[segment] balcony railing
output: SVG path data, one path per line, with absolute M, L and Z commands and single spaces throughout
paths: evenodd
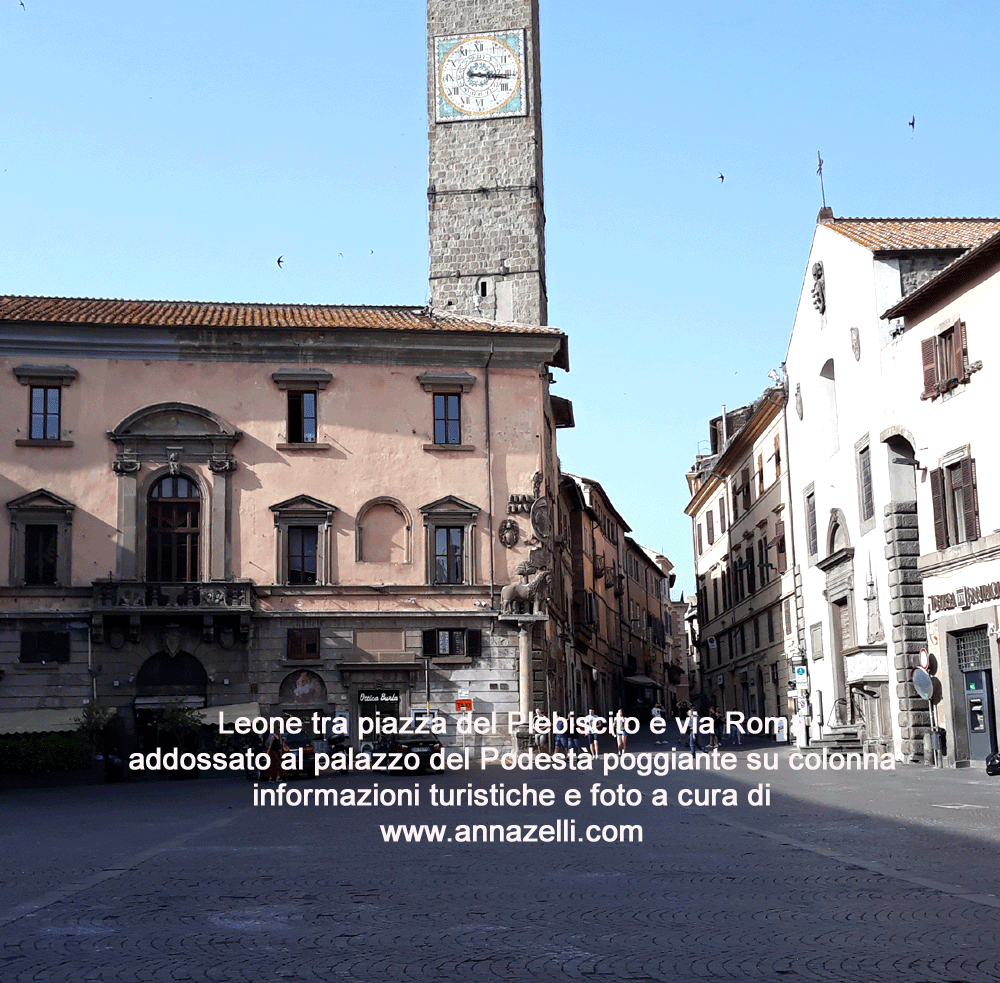
M 93 586 L 93 610 L 103 612 L 149 612 L 186 609 L 203 613 L 218 612 L 242 612 L 252 610 L 255 595 L 252 582 L 171 583 L 115 581 L 94 581 Z

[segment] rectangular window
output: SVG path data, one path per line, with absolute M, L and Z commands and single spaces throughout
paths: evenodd
M 288 547 L 287 567 L 289 584 L 316 584 L 317 577 L 318 528 L 314 526 L 288 526 Z
M 776 480 L 781 474 L 781 458 L 780 437 L 776 434 L 774 438 L 774 461 Z
M 696 529 L 697 535 L 697 547 L 698 555 L 701 555 L 704 551 L 703 533 L 701 523 L 697 523 Z
M 64 663 L 69 661 L 70 655 L 70 637 L 68 631 L 22 631 L 20 638 L 20 656 L 19 661 L 23 663 Z
M 714 519 L 712 510 L 706 511 L 706 524 L 707 540 L 709 545 L 713 544 L 715 539 L 714 524 Z
M 719 582 L 717 578 L 713 577 L 713 590 L 714 612 L 714 616 L 718 616 L 720 612 L 719 595 Z
M 874 518 L 874 506 L 870 452 L 870 446 L 867 445 L 859 449 L 857 461 L 859 488 L 859 501 L 862 522 Z
M 808 552 L 811 557 L 818 556 L 818 534 L 815 493 L 810 491 L 806 496 L 806 521 L 807 543 Z
M 791 602 L 790 598 L 786 598 L 783 605 L 784 615 L 784 633 L 786 636 L 791 634 L 792 630 L 791 617 Z
M 744 512 L 748 511 L 751 506 L 751 489 L 750 468 L 744 468 L 741 473 L 741 485 L 742 507 Z
M 812 659 L 818 660 L 823 658 L 823 650 L 822 627 L 821 622 L 810 626 L 810 644 Z
M 291 660 L 304 660 L 317 661 L 320 656 L 320 644 L 319 629 L 288 629 L 287 636 L 286 659 Z
M 768 559 L 768 546 L 765 534 L 758 542 L 758 566 L 760 573 L 760 580 L 762 585 L 768 584 L 770 579 L 770 570 L 771 566 Z
M 445 584 L 460 584 L 464 582 L 463 543 L 465 527 L 436 527 L 435 532 L 435 573 L 434 582 Z
M 754 546 L 752 540 L 747 543 L 745 555 L 745 560 L 747 579 L 747 590 L 748 594 L 752 594 L 757 590 L 755 559 L 754 554 Z
M 778 575 L 787 572 L 787 552 L 786 545 L 785 526 L 783 522 L 779 521 L 775 523 L 775 531 L 773 544 L 776 551 L 776 568 Z
M 25 526 L 24 552 L 24 582 L 28 585 L 48 585 L 55 584 L 57 580 L 57 550 L 58 526 L 54 524 L 29 524 Z
M 766 615 L 767 623 L 767 628 L 768 642 L 772 644 L 775 640 L 775 631 L 773 609 L 769 608 Z
M 61 387 L 30 386 L 30 440 L 59 440 L 61 435 L 60 413 L 61 409 Z
M 921 342 L 921 351 L 923 374 L 923 399 L 933 399 L 968 381 L 972 372 L 980 366 L 978 362 L 974 368 L 969 364 L 967 335 L 965 323 L 959 320 L 945 330 Z
M 317 439 L 316 391 L 288 391 L 288 418 L 287 439 L 289 443 L 315 443 Z
M 760 632 L 759 617 L 754 615 L 753 622 L 753 642 L 755 651 L 760 647 Z
M 434 444 L 461 444 L 460 409 L 460 394 L 434 394 Z
M 944 467 L 931 471 L 931 486 L 936 545 L 938 551 L 964 542 L 977 540 L 980 534 L 975 460 L 968 455 Z
M 762 454 L 758 454 L 757 460 L 758 478 L 758 494 L 762 494 L 765 488 L 763 458 Z
M 726 518 L 726 501 L 724 496 L 720 496 L 718 500 L 719 520 L 719 524 L 720 534 L 725 533 L 727 525 Z

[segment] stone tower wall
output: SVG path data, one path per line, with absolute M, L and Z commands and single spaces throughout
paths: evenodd
M 535 324 L 547 324 L 545 280 L 544 215 L 540 81 L 538 47 L 538 0 L 428 0 L 429 217 L 431 306 L 448 312 Z M 436 36 L 508 30 L 526 28 L 527 116 L 436 123 Z

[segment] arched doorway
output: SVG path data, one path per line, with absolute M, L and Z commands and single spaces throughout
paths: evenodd
M 180 651 L 173 655 L 166 651 L 161 651 L 146 660 L 137 672 L 135 710 L 137 739 L 141 751 L 148 752 L 160 747 L 174 747 L 178 744 L 177 736 L 166 732 L 161 725 L 162 711 L 175 704 L 199 709 L 207 704 L 208 676 L 200 661 L 188 653 Z

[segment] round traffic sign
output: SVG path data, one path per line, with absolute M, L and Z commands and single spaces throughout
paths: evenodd
M 924 668 L 916 668 L 913 672 L 911 680 L 915 690 L 921 698 L 930 699 L 933 692 L 933 681 Z

